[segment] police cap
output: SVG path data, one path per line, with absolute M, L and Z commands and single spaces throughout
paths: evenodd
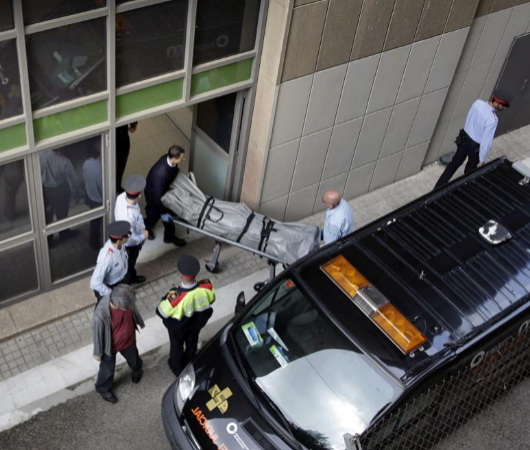
M 124 184 L 124 188 L 127 193 L 131 195 L 137 195 L 141 193 L 144 189 L 146 185 L 146 180 L 143 176 L 139 175 L 131 175 L 126 179 Z
M 496 89 L 493 94 L 493 95 L 492 99 L 498 103 L 506 107 L 510 107 L 510 103 L 513 99 L 513 95 L 508 92 L 504 90 L 500 89 Z
M 125 237 L 129 236 L 130 230 L 130 223 L 127 221 L 117 221 L 110 224 L 107 228 L 108 236 L 114 239 L 121 239 Z
M 194 257 L 190 255 L 184 255 L 179 258 L 177 264 L 177 268 L 179 272 L 180 272 L 182 276 L 187 277 L 194 278 L 199 273 L 200 269 L 200 264 L 198 260 Z

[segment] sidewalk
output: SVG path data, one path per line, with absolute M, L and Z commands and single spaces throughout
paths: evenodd
M 13 385 L 10 378 L 23 379 L 20 374 L 28 372 L 34 373 L 34 369 L 58 358 L 64 357 L 78 351 L 86 352 L 92 342 L 91 321 L 94 303 L 91 297 L 87 306 L 77 312 L 28 331 L 21 331 L 20 327 L 16 336 L 0 342 L 0 397 L 3 397 L 2 388 L 7 393 Z M 354 207 L 355 225 L 358 228 L 392 211 L 431 190 L 444 167 L 433 163 L 414 176 L 366 194 L 349 202 Z M 190 242 L 184 250 L 175 250 L 161 257 L 157 267 L 164 266 L 167 273 L 163 273 L 155 280 L 158 268 L 150 274 L 153 281 L 137 288 L 138 307 L 145 320 L 155 316 L 154 311 L 159 299 L 177 281 L 174 269 L 177 255 L 184 252 L 196 255 L 201 261 L 210 256 L 213 243 L 210 239 L 200 239 Z M 267 277 L 266 262 L 261 259 L 241 250 L 233 248 L 224 248 L 220 262 L 220 273 L 214 275 L 204 272 L 199 276 L 210 277 L 214 282 L 217 289 L 225 288 L 227 305 L 234 301 L 237 289 L 243 285 L 247 287 L 254 274 L 262 279 Z M 513 161 L 530 157 L 530 126 L 496 139 L 489 160 L 504 155 Z M 75 294 L 81 289 L 88 290 L 88 278 L 52 292 L 54 296 L 72 296 L 72 301 L 76 301 Z M 326 213 L 322 211 L 302 221 L 322 227 Z M 23 302 L 18 307 L 17 314 L 29 314 L 29 310 L 23 311 Z M 0 309 L 0 333 L 5 330 Z M 206 331 L 207 335 L 212 336 L 211 329 Z M 230 311 L 223 308 L 224 313 L 229 315 Z M 252 297 L 247 292 L 247 302 Z M 39 298 L 28 300 L 38 302 Z M 156 323 L 155 317 L 152 323 Z

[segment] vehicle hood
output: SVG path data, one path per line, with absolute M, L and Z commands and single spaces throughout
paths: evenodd
M 277 448 L 289 448 L 266 423 L 242 389 L 228 366 L 216 339 L 202 352 L 194 362 L 196 377 L 195 387 L 183 409 L 183 413 L 187 426 L 201 449 L 206 450 L 273 450 Z

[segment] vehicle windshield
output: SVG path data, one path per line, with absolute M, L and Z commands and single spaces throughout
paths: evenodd
M 386 375 L 369 362 L 368 358 L 356 347 L 318 310 L 307 300 L 292 280 L 286 280 L 259 301 L 239 319 L 232 331 L 236 346 L 252 381 L 257 384 L 281 411 L 291 426 L 291 430 L 295 437 L 307 447 L 315 450 L 334 449 L 341 450 L 345 448 L 344 434 L 348 433 L 353 435 L 362 433 L 381 409 L 391 402 L 400 392 L 401 388 Z

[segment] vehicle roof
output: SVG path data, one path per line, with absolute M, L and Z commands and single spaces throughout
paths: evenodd
M 344 238 L 301 262 L 295 269 L 309 288 L 333 317 L 349 332 L 363 350 L 380 362 L 382 366 L 399 378 L 404 379 L 413 368 L 456 343 L 487 328 L 528 300 L 530 289 L 530 185 L 519 185 L 523 177 L 511 167 L 511 162 L 500 158 L 471 175 L 426 195 Z M 425 336 L 429 343 L 423 352 L 415 352 L 414 358 L 402 354 L 393 344 L 320 269 L 321 265 L 340 253 L 398 308 Z M 490 220 L 496 220 L 510 231 L 512 239 L 494 246 L 481 236 L 477 230 Z

